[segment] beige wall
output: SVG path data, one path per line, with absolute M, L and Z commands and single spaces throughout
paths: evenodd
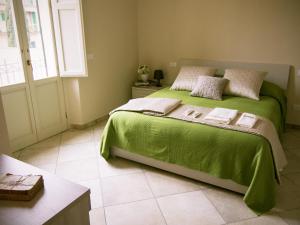
M 2 102 L 2 98 L 0 95 L 0 154 L 8 154 L 10 153 L 9 140 L 7 128 L 3 106 Z
M 79 87 L 79 80 L 81 79 L 75 78 L 69 78 L 65 79 L 64 77 L 63 82 L 64 94 L 66 105 L 66 109 L 68 116 L 68 120 L 69 124 L 74 124 L 78 125 L 83 124 L 82 117 L 82 112 L 81 95 Z
M 64 86 L 66 94 L 69 122 L 73 124 L 84 124 L 106 115 L 113 108 L 127 101 L 130 96 L 131 85 L 136 78 L 136 69 L 138 62 L 149 64 L 153 69 L 162 68 L 167 73 L 164 82 L 170 83 L 175 79 L 178 68 L 170 68 L 168 63 L 176 61 L 181 58 L 197 58 L 269 63 L 281 63 L 293 65 L 289 87 L 289 104 L 288 123 L 300 124 L 299 111 L 293 111 L 293 104 L 300 104 L 300 77 L 295 76 L 295 71 L 300 70 L 300 0 L 156 0 L 83 0 L 86 48 L 88 55 L 92 55 L 93 59 L 88 60 L 89 78 L 82 78 L 64 79 Z
M 176 61 L 181 58 L 196 58 L 253 62 L 290 64 L 294 67 L 291 74 L 291 81 L 289 87 L 289 109 L 288 122 L 300 124 L 299 112 L 292 111 L 293 104 L 300 104 L 300 77 L 295 77 L 295 69 L 300 70 L 300 0 L 294 0 L 181 0 L 138 0 L 138 32 L 139 62 L 149 64 L 154 68 L 162 68 L 168 73 L 165 82 L 170 83 L 175 79 L 177 69 L 169 68 L 169 62 Z
M 85 31 L 85 38 L 88 58 L 88 77 L 84 78 L 64 79 L 64 85 L 66 96 L 70 124 L 84 124 L 104 116 L 112 109 L 124 103 L 130 98 L 131 92 L 131 86 L 136 77 L 135 72 L 138 64 L 137 35 L 137 4 L 136 0 L 83 0 L 84 27 Z

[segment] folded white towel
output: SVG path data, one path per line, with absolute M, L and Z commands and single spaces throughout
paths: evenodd
M 169 98 L 138 98 L 134 99 L 131 99 L 127 104 L 123 105 L 118 108 L 109 113 L 111 114 L 117 111 L 128 111 L 141 112 L 148 115 L 159 116 L 163 116 L 167 114 L 180 105 L 181 101 L 181 100 Z
M 220 123 L 228 124 L 234 119 L 235 119 L 238 113 L 238 110 L 235 110 L 223 108 L 215 108 L 209 113 L 208 113 L 204 119 L 207 120 L 211 120 Z
M 258 119 L 256 115 L 248 113 L 243 113 L 239 119 L 236 123 L 236 125 L 243 127 L 249 128 L 253 128 L 256 123 Z

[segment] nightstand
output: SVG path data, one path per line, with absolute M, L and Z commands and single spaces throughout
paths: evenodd
M 163 85 L 162 87 L 152 86 L 132 86 L 132 98 L 139 98 L 146 97 L 146 96 L 151 94 L 161 89 L 167 87 Z

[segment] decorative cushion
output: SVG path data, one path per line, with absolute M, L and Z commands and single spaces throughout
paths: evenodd
M 199 75 L 198 80 L 194 88 L 191 93 L 191 96 L 196 96 L 213 99 L 216 100 L 222 100 L 222 94 L 225 87 L 228 81 L 229 80 L 221 78 L 206 76 L 200 76 Z
M 224 94 L 245 97 L 252 99 L 259 100 L 259 95 L 260 89 L 262 85 L 264 77 L 266 76 L 266 72 L 260 72 L 251 70 L 239 69 L 226 69 L 225 71 L 224 78 L 229 80 L 229 81 L 226 86 L 224 92 Z
M 200 75 L 207 76 L 214 76 L 216 69 L 208 67 L 192 66 L 185 66 L 181 68 L 179 73 L 176 79 L 171 87 L 171 90 L 183 90 L 192 91 L 192 90 L 196 83 L 198 78 Z

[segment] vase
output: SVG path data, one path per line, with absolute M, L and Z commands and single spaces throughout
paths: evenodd
M 141 74 L 141 77 L 142 81 L 147 82 L 149 77 L 149 74 Z

